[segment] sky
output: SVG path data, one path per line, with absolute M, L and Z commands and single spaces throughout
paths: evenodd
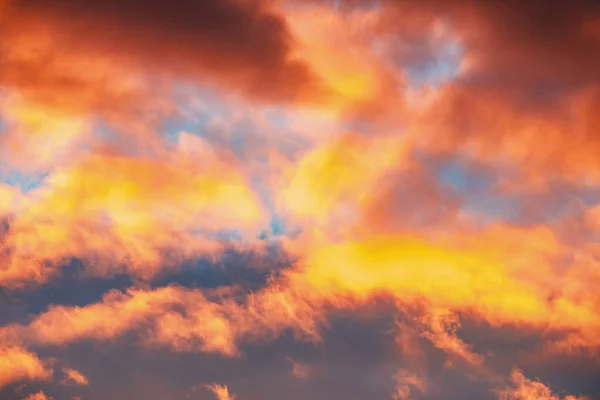
M 592 0 L 521 1 L 443 0 L 0 0 L 0 400 L 186 400 L 600 400 L 600 15 L 600 3 Z

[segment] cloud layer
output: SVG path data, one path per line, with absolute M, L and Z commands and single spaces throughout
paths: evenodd
M 600 179 L 596 139 L 600 118 L 600 6 L 594 1 L 504 3 L 463 0 L 454 2 L 282 0 L 138 1 L 0 0 L 0 371 L 1 399 L 189 399 L 418 399 L 579 400 L 599 398 L 600 310 L 598 250 Z

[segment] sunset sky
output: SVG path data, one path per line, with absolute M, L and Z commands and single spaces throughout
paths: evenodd
M 0 400 L 600 400 L 600 1 L 589 0 L 0 0 Z

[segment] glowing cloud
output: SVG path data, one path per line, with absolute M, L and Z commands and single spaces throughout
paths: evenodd
M 63 368 L 62 371 L 65 377 L 63 381 L 66 384 L 73 383 L 79 385 L 88 385 L 89 383 L 88 379 L 82 374 L 78 371 L 74 369 L 70 368 Z
M 36 355 L 31 353 L 20 347 L 5 343 L 0 348 L 0 388 L 13 383 L 21 381 L 48 380 L 52 377 L 52 370 L 41 361 Z
M 224 385 L 213 384 L 211 385 L 207 385 L 207 389 L 213 392 L 216 397 L 217 400 L 235 400 L 237 396 L 230 395 L 229 392 L 228 387 Z
M 498 395 L 500 400 L 581 400 L 588 400 L 587 397 L 581 397 L 570 395 L 563 397 L 552 393 L 552 390 L 540 382 L 526 378 L 520 370 L 514 369 L 511 373 L 510 377 L 511 383 L 513 387 L 500 392 L 499 390 Z
M 379 398 L 387 394 L 392 400 L 497 397 L 502 400 L 580 400 L 598 397 L 598 387 L 588 376 L 598 376 L 600 347 L 600 172 L 598 132 L 600 128 L 600 7 L 592 0 L 541 2 L 428 1 L 218 0 L 146 1 L 0 0 L 0 397 L 46 400 L 47 395 L 88 398 L 191 398 L 208 389 L 218 400 L 234 400 L 226 385 L 194 385 L 198 382 L 230 382 L 242 398 Z M 362 353 L 355 365 L 348 365 L 347 352 Z M 525 377 L 519 368 L 545 379 L 543 383 Z M 123 361 L 122 349 L 131 347 L 137 352 Z
M 53 400 L 53 397 L 49 397 L 42 391 L 36 393 L 28 395 L 24 400 Z

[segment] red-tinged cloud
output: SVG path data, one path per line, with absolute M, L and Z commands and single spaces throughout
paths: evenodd
M 27 1 L 4 1 L 0 23 L 0 51 L 2 55 L 0 73 L 0 119 L 7 125 L 0 129 L 0 153 L 4 163 L 21 172 L 47 172 L 95 143 L 98 138 L 93 136 L 94 123 L 102 121 L 127 139 L 119 145 L 140 147 L 164 146 L 164 142 L 157 139 L 156 131 L 164 118 L 180 114 L 181 86 L 206 85 L 241 94 L 252 101 L 326 103 L 333 92 L 325 86 L 307 63 L 293 54 L 295 43 L 284 16 L 267 1 L 219 0 L 200 2 L 192 0 L 175 3 L 161 1 L 150 4 L 144 1 L 128 2 Z
M 594 156 L 597 146 L 596 132 L 598 99 L 600 41 L 596 33 L 600 20 L 600 7 L 593 1 L 556 2 L 549 6 L 546 2 L 532 1 L 514 6 L 502 3 L 461 1 L 457 2 L 438 2 L 423 6 L 400 2 L 399 13 L 404 7 L 415 8 L 436 18 L 446 20 L 462 47 L 464 64 L 457 79 L 444 85 L 426 99 L 426 108 L 416 107 L 409 129 L 421 144 L 424 151 L 441 151 L 447 154 L 459 154 L 510 171 L 527 186 L 547 190 L 545 178 L 556 176 L 577 182 L 598 183 L 597 164 Z
M 86 54 L 79 52 L 69 52 L 63 47 L 53 42 L 52 36 L 48 31 L 42 32 L 27 28 L 14 20 L 11 12 L 4 15 L 7 22 L 1 25 L 2 37 L 0 44 L 2 51 L 2 67 L 0 71 L 0 86 L 2 93 L 0 100 L 0 118 L 4 125 L 0 129 L 0 154 L 7 167 L 25 173 L 42 173 L 63 165 L 83 150 L 95 145 L 95 122 L 102 121 L 130 141 L 143 138 L 143 146 L 147 147 L 156 140 L 155 130 L 161 118 L 176 112 L 168 79 L 152 79 L 142 70 L 119 63 L 101 54 Z M 13 35 L 9 28 L 14 21 L 23 31 L 21 35 Z
M 45 30 L 42 26 L 32 27 L 11 12 L 13 6 L 9 5 L 5 10 L 2 26 L 3 38 L 0 45 L 3 51 L 3 67 L 0 71 L 0 84 L 3 88 L 3 98 L 7 97 L 10 102 L 18 101 L 35 104 L 37 108 L 47 108 L 56 112 L 71 113 L 70 117 L 90 114 L 112 116 L 122 115 L 126 111 L 138 111 L 152 104 L 159 104 L 166 99 L 153 100 L 141 96 L 159 92 L 152 89 L 143 71 L 132 67 L 117 63 L 100 53 L 69 51 L 65 48 L 54 47 L 57 39 L 50 29 Z M 3 112 L 8 114 L 10 109 Z
M 387 237 L 372 238 L 363 242 L 321 245 L 309 251 L 310 256 L 305 260 L 306 268 L 299 277 L 323 293 L 347 293 L 363 298 L 382 291 L 408 302 L 423 300 L 435 308 L 473 313 L 495 325 L 519 324 L 556 329 L 576 329 L 578 336 L 590 338 L 587 333 L 598 329 L 598 314 L 594 303 L 568 294 L 561 295 L 559 279 L 548 266 L 545 274 L 541 266 L 551 264 L 556 251 L 548 232 L 531 230 L 520 231 L 503 227 L 465 240 L 460 240 L 454 245 L 434 244 L 429 240 L 423 241 L 415 238 Z M 463 349 L 455 346 L 442 335 L 441 342 L 469 358 Z M 510 252 L 518 242 L 526 249 Z M 572 285 L 583 287 L 586 281 L 571 281 Z M 595 340 L 590 340 L 587 345 L 596 349 L 598 344 Z M 535 272 L 528 270 L 532 264 L 540 266 Z
M 458 6 L 454 13 L 455 23 L 469 54 L 470 67 L 481 76 L 496 73 L 497 84 L 504 82 L 506 90 L 520 92 L 523 97 L 527 97 L 525 90 L 529 90 L 529 95 L 537 95 L 535 88 L 543 91 L 543 87 L 565 89 L 598 81 L 597 68 L 600 62 L 597 51 L 600 44 L 596 29 L 600 9 L 597 3 L 593 1 L 581 0 L 572 2 L 562 1 L 551 4 L 541 1 L 532 1 L 514 6 L 498 3 L 465 2 L 464 7 Z M 519 76 L 513 75 L 517 71 L 521 72 Z
M 341 10 L 324 7 L 308 8 L 313 19 L 325 13 L 329 26 L 348 23 L 344 37 L 355 35 L 351 46 L 336 37 L 330 41 L 311 41 L 322 47 L 339 45 L 345 49 L 326 51 L 327 55 L 351 52 L 364 63 L 377 63 L 375 76 L 384 77 L 387 65 L 394 64 L 399 77 L 393 97 L 375 96 L 384 105 L 393 105 L 391 128 L 387 117 L 370 115 L 366 120 L 377 127 L 377 134 L 409 132 L 418 145 L 419 151 L 469 157 L 511 173 L 521 184 L 511 183 L 511 187 L 547 190 L 546 178 L 550 175 L 575 182 L 598 183 L 596 153 L 598 120 L 597 115 L 600 60 L 600 6 L 594 1 L 558 1 L 550 5 L 542 1 L 531 1 L 515 6 L 493 2 L 463 1 L 412 2 L 388 0 L 375 7 L 368 1 L 345 2 Z M 412 80 L 411 73 L 443 82 L 433 88 L 409 89 L 405 82 Z M 444 60 L 445 51 L 453 47 L 453 57 Z M 353 69 L 343 65 L 340 69 L 349 72 Z M 348 83 L 344 87 L 351 88 L 357 85 Z M 352 23 L 358 18 L 358 28 Z
M 386 0 L 380 3 L 385 16 L 377 26 L 379 35 L 396 34 L 408 50 L 422 50 L 427 31 L 441 23 L 450 27 L 450 34 L 458 38 L 463 52 L 466 84 L 492 88 L 498 93 L 509 95 L 515 100 L 534 102 L 555 99 L 556 92 L 542 90 L 569 89 L 598 81 L 597 66 L 600 62 L 597 51 L 599 45 L 598 28 L 600 10 L 597 2 L 587 0 L 547 2 L 535 0 L 515 5 L 503 3 L 463 0 L 454 2 L 436 1 L 425 3 L 408 2 L 400 0 Z M 351 5 L 364 5 L 370 2 L 358 0 L 347 3 Z M 408 22 L 404 24 L 393 24 L 401 16 Z
M 306 64 L 292 57 L 293 40 L 284 19 L 267 1 L 215 0 L 200 2 L 189 0 L 174 3 L 166 1 L 149 2 L 90 1 L 11 1 L 5 6 L 6 12 L 3 25 L 4 37 L 3 46 L 10 48 L 17 40 L 38 44 L 44 41 L 46 54 L 86 55 L 106 57 L 114 63 L 137 66 L 143 65 L 146 70 L 159 74 L 165 74 L 182 79 L 198 79 L 205 82 L 222 84 L 231 90 L 240 91 L 253 97 L 278 101 L 304 97 L 314 91 L 317 81 Z M 9 85 L 24 85 L 36 93 L 38 84 L 28 85 L 28 70 L 35 73 L 45 61 L 37 53 L 30 57 L 22 57 L 8 64 L 8 73 L 4 73 L 2 79 Z M 50 85 L 77 83 L 78 76 L 70 77 L 61 70 L 51 71 L 54 75 L 46 83 Z
M 51 379 L 52 375 L 52 369 L 50 368 L 34 354 L 29 352 L 21 347 L 7 343 L 3 339 L 0 349 L 0 388 L 15 383 L 22 381 L 45 381 Z
M 409 130 L 424 151 L 448 154 L 457 153 L 505 171 L 521 180 L 511 180 L 502 189 L 507 192 L 530 188 L 536 191 L 548 191 L 547 177 L 563 178 L 575 183 L 598 184 L 598 166 L 594 156 L 597 145 L 595 134 L 598 123 L 594 110 L 598 107 L 598 88 L 594 86 L 562 96 L 558 106 L 541 108 L 527 107 L 517 104 L 511 99 L 501 97 L 489 89 L 456 85 L 448 85 L 439 91 L 427 108 L 415 114 L 415 121 Z

